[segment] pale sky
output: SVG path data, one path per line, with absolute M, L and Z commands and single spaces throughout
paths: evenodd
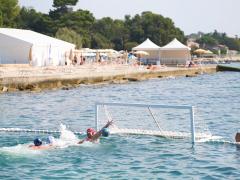
M 216 29 L 220 32 L 226 32 L 228 36 L 234 37 L 236 35 L 240 36 L 240 27 L 239 18 L 240 0 L 80 0 L 75 9 L 81 9 L 88 10 L 93 14 L 95 18 L 99 19 L 103 17 L 110 17 L 114 19 L 123 19 L 126 14 L 133 16 L 136 14 L 140 14 L 144 11 L 151 11 L 154 13 L 163 15 L 164 17 L 168 17 L 172 19 L 176 26 L 183 30 L 186 35 L 200 31 L 205 33 L 212 32 Z M 52 6 L 52 0 L 19 0 L 20 6 L 32 7 L 38 11 L 48 13 Z

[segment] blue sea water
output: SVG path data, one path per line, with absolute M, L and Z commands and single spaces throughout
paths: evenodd
M 187 140 L 173 140 L 152 136 L 126 136 L 112 135 L 101 139 L 99 144 L 86 144 L 74 146 L 64 146 L 60 148 L 42 151 L 30 151 L 27 147 L 38 134 L 1 132 L 0 141 L 0 179 L 240 179 L 240 147 L 233 143 L 235 134 L 240 128 L 240 72 L 219 72 L 214 74 L 205 74 L 190 78 L 183 77 L 155 79 L 125 84 L 119 84 L 84 86 L 66 91 L 65 90 L 47 91 L 36 93 L 25 92 L 4 94 L 0 95 L 0 128 L 6 127 L 55 130 L 59 128 L 60 123 L 66 124 L 71 131 L 82 131 L 89 127 L 94 126 L 94 102 L 121 102 L 136 103 L 193 105 L 201 110 L 201 114 L 213 135 L 222 136 L 225 141 L 198 142 L 194 146 Z M 79 139 L 84 138 L 79 135 Z M 47 135 L 39 135 L 43 137 Z

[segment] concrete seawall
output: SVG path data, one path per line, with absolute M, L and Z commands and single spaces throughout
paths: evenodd
M 173 68 L 169 67 L 165 68 L 160 68 L 153 70 L 149 70 L 145 68 L 139 68 L 127 66 L 105 66 L 103 67 L 76 67 L 64 68 L 60 67 L 48 68 L 33 68 L 29 67 L 21 68 L 6 68 L 0 69 L 0 92 L 15 91 L 40 91 L 46 89 L 57 89 L 61 88 L 66 90 L 73 87 L 76 87 L 82 84 L 88 84 L 111 83 L 124 83 L 130 81 L 136 81 L 145 80 L 151 78 L 160 78 L 172 76 L 181 76 L 192 77 L 204 73 L 216 73 L 216 66 L 208 66 L 192 68 Z

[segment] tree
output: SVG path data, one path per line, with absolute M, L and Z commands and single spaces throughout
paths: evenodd
M 79 8 L 79 10 L 72 12 L 71 12 L 64 14 L 60 19 L 59 17 L 58 24 L 57 22 L 59 28 L 67 27 L 73 30 L 77 33 L 82 37 L 82 41 L 83 47 L 90 47 L 91 43 L 91 34 L 92 26 L 95 21 L 95 19 L 93 15 L 89 11 L 81 10 Z
M 52 9 L 49 14 L 50 16 L 51 17 L 56 20 L 62 16 L 63 15 L 69 12 L 72 12 L 73 11 L 71 7 L 71 6 L 75 6 L 77 4 L 78 0 L 54 0 L 53 3 L 53 7 L 55 8 L 52 12 Z
M 93 22 L 94 24 L 95 19 L 93 15 L 89 11 L 81 10 L 79 8 L 79 10 L 72 12 L 67 13 L 65 14 L 60 18 L 59 19 L 59 27 L 68 27 L 72 29 L 78 33 L 81 34 L 88 33 L 91 29 Z
M 62 40 L 72 43 L 76 45 L 76 48 L 82 48 L 82 38 L 74 31 L 65 27 L 66 28 L 62 28 L 58 29 L 57 33 L 56 33 L 55 37 Z
M 176 38 L 183 42 L 185 41 L 184 33 L 178 28 L 174 25 L 173 21 L 169 18 L 165 18 L 161 15 L 152 13 L 153 12 L 146 11 L 148 12 L 144 12 L 140 15 L 136 15 L 132 18 L 129 16 L 125 16 L 125 24 L 128 29 L 129 29 L 130 33 L 129 41 L 141 43 L 143 41 L 147 38 L 149 38 L 154 42 L 159 45 L 164 45 L 171 41 L 174 38 Z
M 70 6 L 75 6 L 77 4 L 78 0 L 54 0 L 53 3 L 53 7 L 60 8 Z
M 131 51 L 133 47 L 135 47 L 139 44 L 136 42 L 126 42 L 124 46 L 125 46 L 125 50 Z
M 53 36 L 56 33 L 57 29 L 57 28 L 52 20 L 48 15 L 40 13 L 41 12 L 36 12 L 35 9 L 30 8 L 30 9 L 23 7 L 20 12 L 17 18 L 16 19 L 16 26 L 17 28 L 28 29 L 41 33 Z
M 2 12 L 0 10 L 0 28 L 3 24 L 3 21 Z
M 1 24 L 5 27 L 13 27 L 15 26 L 14 22 L 15 22 L 14 20 L 17 16 L 19 14 L 20 8 L 18 5 L 18 0 L 0 0 L 0 26 Z
M 107 39 L 114 45 L 113 48 L 117 50 L 125 49 L 124 48 L 124 44 L 128 39 L 129 33 L 125 26 L 123 21 L 121 20 L 114 20 L 109 17 L 105 18 L 103 18 L 95 22 L 93 26 L 93 33 L 98 33 L 105 37 Z
M 113 48 L 113 45 L 110 40 L 109 40 L 99 33 L 96 33 L 92 35 L 91 47 L 97 49 L 106 49 Z
M 239 51 L 240 49 L 240 41 L 238 39 L 234 38 L 232 38 L 228 37 L 226 33 L 219 33 L 216 29 L 213 33 L 209 33 L 202 35 L 202 37 L 196 41 L 203 47 L 206 47 L 213 50 L 215 45 L 216 46 L 219 45 L 219 44 L 227 46 L 228 48 L 232 50 L 236 50 Z M 223 52 L 224 54 L 226 50 L 224 50 Z
M 201 44 L 203 45 L 201 46 L 216 46 L 218 43 L 218 41 L 210 35 L 208 34 L 204 35 L 197 41 L 197 42 Z

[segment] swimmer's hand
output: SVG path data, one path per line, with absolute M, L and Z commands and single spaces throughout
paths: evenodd
M 113 120 L 108 121 L 107 124 L 102 128 L 107 128 L 111 125 L 113 124 Z
M 80 144 L 81 144 L 85 141 L 83 140 L 82 140 L 77 143 Z

